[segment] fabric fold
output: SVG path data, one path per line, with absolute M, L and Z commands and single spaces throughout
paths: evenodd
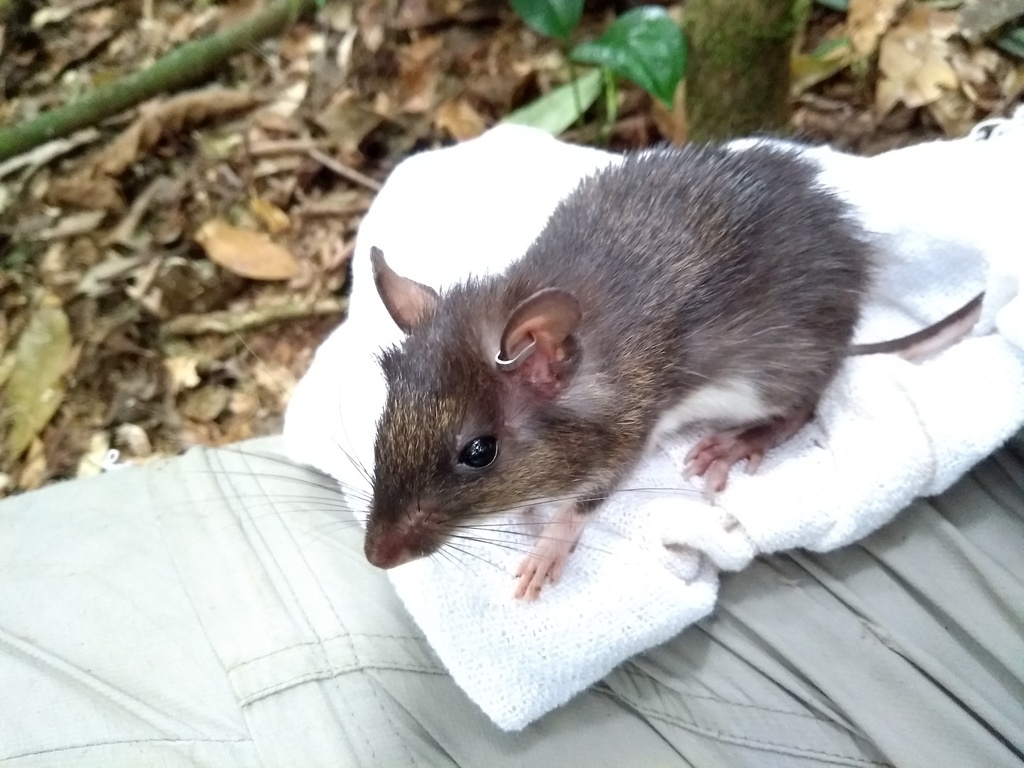
M 461 688 L 501 729 L 519 730 L 606 675 L 628 657 L 664 641 L 713 610 L 720 570 L 740 570 L 759 554 L 795 548 L 824 551 L 847 545 L 886 523 L 915 498 L 941 492 L 1024 424 L 1024 266 L 1016 231 L 1017 201 L 1007 182 L 1024 172 L 1024 114 L 1024 110 L 995 131 L 903 149 L 868 158 L 785 142 L 820 165 L 819 184 L 839 191 L 876 239 L 884 262 L 857 338 L 862 342 L 893 338 L 943 318 L 984 288 L 987 299 L 975 334 L 920 365 L 883 355 L 850 358 L 822 401 L 813 422 L 768 456 L 756 476 L 734 469 L 729 488 L 712 503 L 681 476 L 682 457 L 701 433 L 692 431 L 652 450 L 620 490 L 597 511 L 561 581 L 529 604 L 512 601 L 512 573 L 524 549 L 522 517 L 508 517 L 495 545 L 483 545 L 455 563 L 441 557 L 419 560 L 388 572 L 399 596 Z M 401 338 L 376 294 L 369 267 L 370 246 L 381 248 L 396 271 L 440 289 L 468 276 L 499 271 L 528 247 L 556 203 L 584 175 L 617 158 L 609 153 L 565 144 L 535 130 L 505 125 L 456 147 L 423 153 L 399 165 L 372 206 L 357 236 L 350 318 L 323 343 L 293 396 L 284 426 L 290 456 L 336 477 L 358 511 L 369 488 L 355 463 L 372 468 L 375 425 L 386 394 L 374 355 Z M 741 152 L 759 139 L 733 143 Z

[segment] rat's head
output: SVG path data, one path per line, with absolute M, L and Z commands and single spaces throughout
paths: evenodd
M 569 493 L 587 477 L 587 453 L 594 454 L 600 439 L 586 440 L 587 420 L 564 405 L 563 397 L 579 366 L 580 352 L 574 334 L 582 317 L 577 301 L 568 293 L 555 289 L 542 290 L 505 309 L 498 294 L 481 285 L 456 287 L 442 299 L 433 289 L 394 273 L 376 247 L 371 252 L 375 283 L 388 312 L 406 336 L 401 346 L 386 351 L 380 359 L 387 385 L 387 400 L 377 428 L 372 498 L 365 548 L 366 557 L 376 566 L 389 568 L 434 552 L 447 543 L 462 548 L 459 536 L 472 536 L 471 519 Z

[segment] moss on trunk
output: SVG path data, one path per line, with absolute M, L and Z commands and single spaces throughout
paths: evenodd
M 686 106 L 690 140 L 719 140 L 761 132 L 781 132 L 786 130 L 790 116 L 790 54 L 799 19 L 800 0 L 688 0 L 685 7 L 685 27 L 690 50 L 686 76 Z

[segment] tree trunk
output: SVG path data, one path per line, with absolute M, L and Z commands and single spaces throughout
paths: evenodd
M 686 105 L 689 139 L 693 141 L 716 141 L 763 132 L 780 133 L 787 129 L 791 112 L 789 95 L 791 50 L 799 19 L 800 0 L 687 0 L 684 13 L 689 49 L 686 77 Z

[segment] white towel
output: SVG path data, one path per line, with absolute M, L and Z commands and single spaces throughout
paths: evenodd
M 940 492 L 1024 424 L 1024 262 L 1020 237 L 1020 179 L 1024 177 L 1024 109 L 987 137 L 930 143 L 869 158 L 791 144 L 822 164 L 821 178 L 856 206 L 865 225 L 879 235 L 887 258 L 876 294 L 858 334 L 858 341 L 876 341 L 910 332 L 958 308 L 983 288 L 988 290 L 982 320 L 973 336 L 917 366 L 892 356 L 851 357 L 824 398 L 812 423 L 767 457 L 756 476 L 734 469 L 727 489 L 712 506 L 680 476 L 681 458 L 699 435 L 692 432 L 651 453 L 624 487 L 666 490 L 618 493 L 597 511 L 558 585 L 547 585 L 537 602 L 514 601 L 512 575 L 524 547 L 488 546 L 459 564 L 440 557 L 415 561 L 388 572 L 398 594 L 457 683 L 501 729 L 518 730 L 596 682 L 627 658 L 670 638 L 714 609 L 720 570 L 741 570 L 756 554 L 800 547 L 823 552 L 850 543 L 885 523 L 916 497 Z M 470 273 L 496 272 L 525 251 L 557 201 L 585 174 L 616 157 L 606 152 L 564 144 L 536 130 L 507 125 L 456 147 L 421 154 L 399 164 L 376 199 L 358 234 L 350 317 L 319 349 L 309 371 L 298 385 L 287 413 L 285 435 L 292 458 L 323 470 L 357 492 L 350 499 L 357 510 L 368 485 L 349 457 L 371 468 L 375 423 L 386 394 L 373 354 L 402 338 L 375 293 L 369 266 L 369 247 L 378 246 L 398 272 L 441 289 Z

